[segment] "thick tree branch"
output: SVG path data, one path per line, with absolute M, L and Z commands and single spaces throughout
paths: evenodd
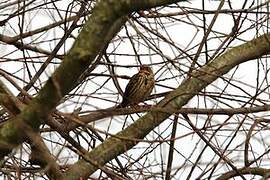
M 185 80 L 177 89 L 169 94 L 157 104 L 157 107 L 161 107 L 172 110 L 168 112 L 149 112 L 124 130 L 120 132 L 113 137 L 109 138 L 100 145 L 88 153 L 88 157 L 100 165 L 103 165 L 134 146 L 139 142 L 134 141 L 119 139 L 116 137 L 124 137 L 130 139 L 142 139 L 157 126 L 170 116 L 171 114 L 179 109 L 189 101 L 192 97 L 200 92 L 200 91 L 219 77 L 225 74 L 238 65 L 245 62 L 262 56 L 270 52 L 270 34 L 266 34 L 239 46 L 233 48 L 199 69 L 192 72 L 190 78 Z M 67 172 L 66 179 L 71 179 L 88 176 L 97 170 L 97 166 L 90 164 L 84 160 L 80 160 Z
M 176 113 L 194 114 L 211 115 L 226 115 L 245 114 L 262 112 L 270 110 L 270 105 L 266 104 L 266 105 L 250 107 L 232 108 L 209 109 L 195 108 L 183 108 L 173 111 L 170 109 L 162 107 L 142 106 L 143 107 L 129 108 L 118 108 L 120 109 L 111 108 L 99 110 L 93 112 L 89 112 L 85 113 L 84 114 L 74 118 L 78 119 L 77 120 L 73 122 L 68 121 L 60 125 L 62 130 L 66 132 L 68 132 L 82 125 L 97 121 L 106 118 L 118 115 L 127 115 L 136 113 L 140 113 L 149 111 L 156 112 L 170 112 L 171 114 Z M 79 122 L 81 123 L 76 123 Z
M 239 170 L 237 171 L 243 175 L 258 175 L 262 177 L 262 179 L 268 179 L 270 176 L 270 169 L 261 168 L 257 167 L 246 167 L 238 169 Z M 239 176 L 234 170 L 232 171 L 228 171 L 230 172 L 225 173 L 218 178 L 216 179 L 219 180 L 228 180 L 235 177 Z
M 97 3 L 92 13 L 72 47 L 71 49 L 59 67 L 46 83 L 39 93 L 22 111 L 19 115 L 5 123 L 0 129 L 0 158 L 2 158 L 10 152 L 16 146 L 26 140 L 25 132 L 21 130 L 25 123 L 35 131 L 37 131 L 42 121 L 47 119 L 48 116 L 55 107 L 64 96 L 75 87 L 77 80 L 80 76 L 94 61 L 99 52 L 101 52 L 120 29 L 126 20 L 125 16 L 135 11 L 177 2 L 181 0 L 143 0 L 139 1 L 117 0 L 104 0 Z
M 50 179 L 61 179 L 62 177 L 62 173 L 60 172 L 60 168 L 50 153 L 42 138 L 38 132 L 34 132 L 31 127 L 27 126 L 24 125 L 26 124 L 22 124 L 21 130 L 25 132 L 27 135 L 28 141 L 31 145 L 31 160 L 40 161 L 39 165 L 46 170 L 45 171 L 45 172 Z M 4 84 L 0 80 L 0 104 L 4 106 L 5 108 L 9 113 L 9 115 L 13 117 L 20 113 L 21 110 L 25 105 L 14 96 Z

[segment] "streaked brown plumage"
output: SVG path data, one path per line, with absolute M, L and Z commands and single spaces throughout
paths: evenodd
M 154 77 L 153 71 L 152 70 L 149 66 L 143 65 L 142 65 L 139 72 L 131 77 L 131 78 L 125 89 L 122 102 L 118 107 L 126 107 L 126 106 L 138 104 L 140 102 L 144 101 L 151 93 L 154 87 L 155 82 Z

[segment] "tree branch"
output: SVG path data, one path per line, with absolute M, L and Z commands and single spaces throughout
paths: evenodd
M 138 142 L 129 140 L 118 139 L 117 137 L 124 137 L 130 139 L 142 139 L 150 132 L 172 114 L 171 112 L 175 112 L 188 102 L 192 97 L 200 92 L 204 88 L 218 78 L 230 71 L 231 69 L 240 64 L 253 59 L 258 58 L 270 52 L 270 34 L 266 34 L 239 46 L 233 48 L 199 69 L 192 72 L 190 78 L 183 81 L 181 85 L 176 90 L 171 92 L 162 100 L 156 106 L 171 110 L 167 112 L 150 112 L 143 116 L 134 123 L 122 131 L 116 134 L 116 136 L 109 138 L 90 152 L 88 153 L 88 157 L 100 165 L 103 165 L 123 153 L 135 146 Z M 67 173 L 65 177 L 71 179 L 88 176 L 97 170 L 97 167 L 83 160 L 79 160 Z
M 144 0 L 138 1 L 116 0 L 107 0 L 99 1 L 94 8 L 92 13 L 72 47 L 71 49 L 61 64 L 54 73 L 48 80 L 38 94 L 21 112 L 21 113 L 14 118 L 6 122 L 0 129 L 0 157 L 1 159 L 19 144 L 26 140 L 25 132 L 21 130 L 25 123 L 35 131 L 37 131 L 42 121 L 47 119 L 51 112 L 64 96 L 75 87 L 77 80 L 80 76 L 90 65 L 94 63 L 96 57 L 112 39 L 126 21 L 127 15 L 134 11 L 172 3 L 181 1 L 179 0 Z
M 27 135 L 28 141 L 31 145 L 31 160 L 34 160 L 40 162 L 38 165 L 45 169 L 45 172 L 50 179 L 61 179 L 62 177 L 62 173 L 60 172 L 60 168 L 50 153 L 42 138 L 38 132 L 33 131 L 31 127 L 27 126 L 24 126 L 27 124 L 22 124 L 21 129 L 21 131 L 25 132 Z M 4 106 L 5 108 L 9 113 L 9 115 L 13 117 L 20 113 L 21 110 L 25 105 L 16 98 L 2 82 L 1 80 L 0 83 L 0 104 Z

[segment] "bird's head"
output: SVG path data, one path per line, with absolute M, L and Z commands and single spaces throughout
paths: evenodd
M 141 65 L 140 68 L 140 72 L 143 73 L 147 73 L 147 74 L 151 73 L 152 75 L 153 72 L 151 68 L 149 66 L 145 65 Z

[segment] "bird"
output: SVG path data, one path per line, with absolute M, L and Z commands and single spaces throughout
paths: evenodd
M 121 103 L 116 107 L 121 108 L 123 108 L 131 105 L 135 105 L 145 100 L 151 93 L 154 87 L 155 83 L 154 74 L 152 70 L 149 66 L 145 65 L 141 65 L 140 68 L 139 72 L 131 77 L 131 78 L 127 85 L 123 94 L 123 99 Z

